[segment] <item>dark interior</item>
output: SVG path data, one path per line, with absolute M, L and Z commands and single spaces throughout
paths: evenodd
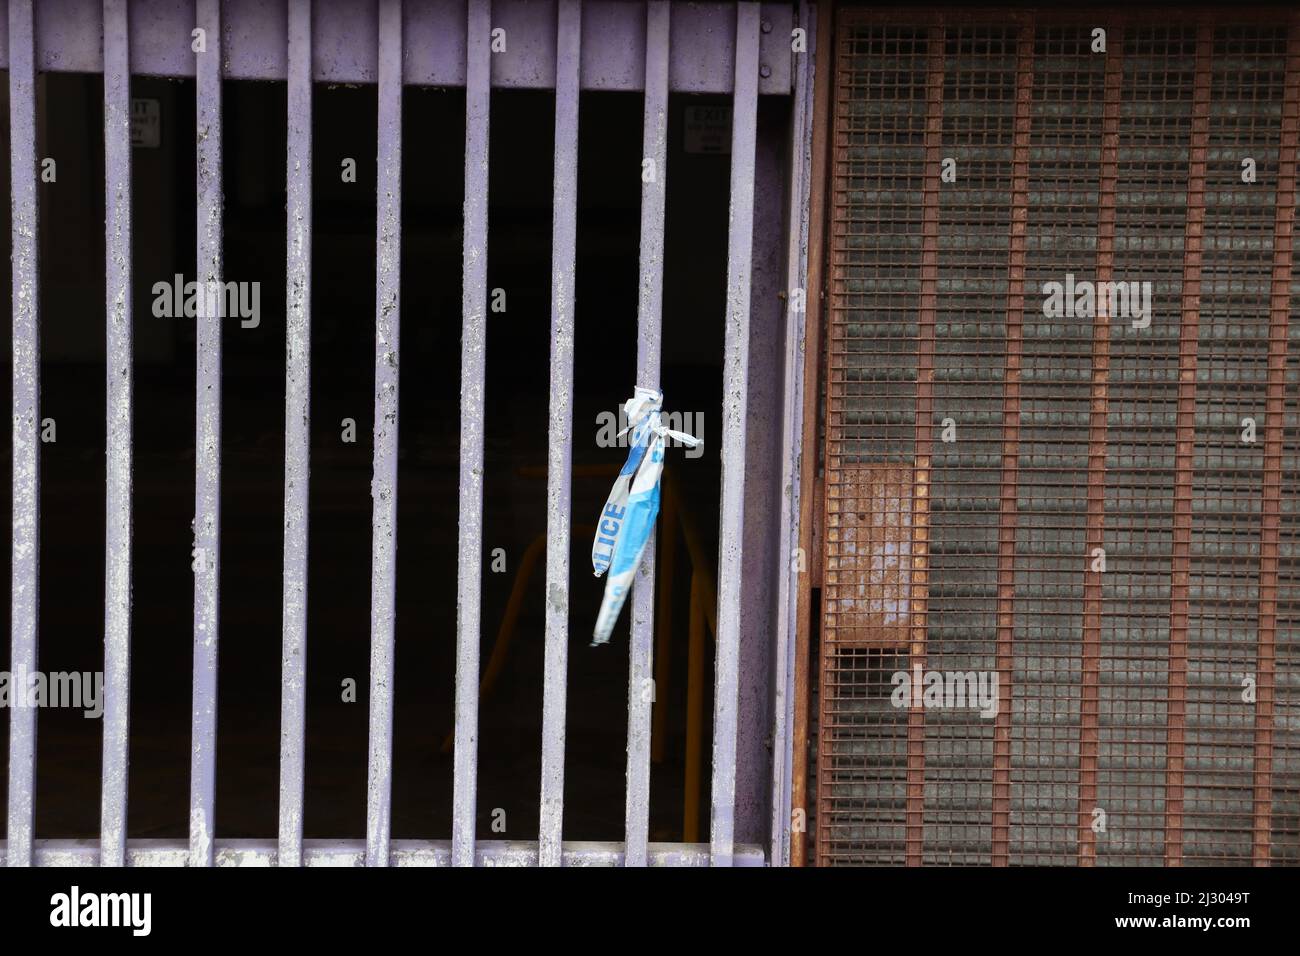
M 375 252 L 375 88 L 317 87 L 314 120 L 313 378 L 305 836 L 360 839 L 365 833 Z M 259 327 L 225 320 L 224 355 L 221 603 L 216 825 L 218 837 L 272 837 L 277 829 L 284 414 L 285 94 L 284 84 L 228 82 L 224 90 L 225 279 L 261 282 Z M 409 88 L 404 93 L 401 384 L 393 837 L 444 838 L 450 835 L 452 757 L 441 749 L 453 715 L 464 91 Z M 153 283 L 195 273 L 194 83 L 135 78 L 132 93 L 161 103 L 162 145 L 133 149 L 135 371 L 133 616 L 129 836 L 183 838 L 187 833 L 193 585 L 190 563 L 194 485 L 194 323 L 152 315 Z M 50 74 L 42 78 L 40 152 L 57 158 L 57 183 L 41 184 L 42 416 L 56 419 L 57 441 L 42 447 L 40 665 L 46 672 L 102 669 L 104 541 L 104 188 L 101 77 Z M 553 93 L 510 91 L 492 94 L 489 288 L 506 290 L 506 312 L 489 314 L 482 662 L 486 665 L 522 555 L 544 530 L 553 154 Z M 625 453 L 596 445 L 596 417 L 630 397 L 635 370 L 642 101 L 636 94 L 584 94 L 581 102 L 574 464 L 619 466 Z M 703 416 L 704 455 L 668 454 L 711 560 L 715 563 L 729 157 L 683 151 L 683 96 L 673 97 L 670 124 L 662 379 L 666 409 Z M 565 835 L 569 840 L 623 838 L 628 659 L 626 609 L 609 647 L 588 647 L 604 584 L 590 576 L 589 538 L 573 535 Z M 540 769 L 543 563 L 538 562 L 500 681 L 480 705 L 479 836 L 535 840 Z M 38 714 L 37 837 L 94 837 L 98 832 L 102 724 L 73 710 L 47 709 Z M 688 561 L 677 561 L 672 682 L 659 690 L 669 709 L 666 759 L 652 768 L 651 839 L 682 839 Z M 604 502 L 610 478 L 578 477 L 573 486 L 574 524 L 590 524 Z M 341 182 L 343 158 L 356 159 L 356 183 Z M 505 549 L 506 571 L 490 570 L 495 548 Z M 355 444 L 341 440 L 346 418 L 355 419 Z M 342 700 L 348 678 L 356 681 L 356 702 Z M 497 808 L 505 811 L 504 833 L 490 826 Z M 0 641 L 0 666 L 8 668 L 8 640 Z M 0 709 L 0 739 L 7 740 L 7 711 Z

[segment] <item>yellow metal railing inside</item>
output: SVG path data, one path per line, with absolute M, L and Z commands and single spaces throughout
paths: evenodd
M 703 748 L 705 681 L 705 636 L 716 636 L 716 591 L 714 576 L 702 546 L 697 526 L 682 500 L 673 470 L 665 468 L 662 476 L 655 621 L 655 696 L 652 713 L 651 757 L 654 763 L 663 763 L 667 749 L 667 692 L 671 682 L 672 608 L 679 536 L 691 565 L 687 667 L 687 717 L 684 771 L 683 842 L 699 842 L 700 820 L 700 790 Z M 508 658 L 524 597 L 545 545 L 545 532 L 532 541 L 520 559 L 493 647 L 480 681 L 480 705 L 486 700 Z M 620 469 L 612 465 L 574 466 L 573 478 L 613 478 Z M 545 467 L 530 466 L 518 469 L 522 478 L 546 478 Z M 572 524 L 574 537 L 593 536 L 596 527 Z M 442 744 L 442 753 L 451 753 L 454 735 L 449 731 Z

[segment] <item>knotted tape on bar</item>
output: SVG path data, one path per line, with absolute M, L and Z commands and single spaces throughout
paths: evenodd
M 662 392 L 637 386 L 632 398 L 622 405 L 628 426 L 618 433 L 619 438 L 630 433 L 628 458 L 615 481 L 599 519 L 592 552 L 593 573 L 598 577 L 610 571 L 593 637 L 593 646 L 606 643 L 618 618 L 653 530 L 659 508 L 660 488 L 666 440 L 670 438 L 692 449 L 703 442 L 693 436 L 667 428 L 661 421 Z

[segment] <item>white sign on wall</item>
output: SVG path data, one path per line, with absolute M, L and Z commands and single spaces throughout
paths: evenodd
M 130 125 L 131 143 L 132 147 L 159 148 L 161 140 L 161 109 L 159 100 L 148 98 L 132 98 Z
M 684 144 L 685 152 L 699 154 L 729 154 L 731 149 L 732 107 L 728 105 L 686 106 L 685 113 Z

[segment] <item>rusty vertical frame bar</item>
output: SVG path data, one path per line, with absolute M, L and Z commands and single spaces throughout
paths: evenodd
M 652 177 L 642 176 L 639 264 L 637 385 L 657 389 L 660 383 L 664 225 L 666 187 L 670 4 L 665 0 L 648 0 L 646 13 L 645 82 L 643 137 L 643 159 L 652 162 Z M 628 721 L 625 821 L 625 866 L 646 866 L 649 816 L 651 719 L 653 694 L 646 693 L 653 685 L 653 650 L 656 544 L 654 533 L 650 534 L 633 586 L 629 654 Z
M 105 660 L 100 865 L 123 866 L 126 858 L 131 614 L 132 510 L 132 330 L 130 78 L 128 0 L 104 0 L 103 11 L 106 208 L 106 418 Z
M 1029 167 L 1033 98 L 1035 22 L 1032 16 L 1021 22 L 1018 35 L 1015 83 L 1016 107 L 1013 140 L 1011 215 L 1008 261 L 1008 290 L 1002 412 L 1002 437 L 998 539 L 996 665 L 999 681 L 999 703 L 994 730 L 991 863 L 996 866 L 1009 865 L 1011 735 L 1015 616 L 1015 579 L 1020 440 L 1020 392 L 1023 352 L 1023 327 L 1029 194 Z
M 946 34 L 942 21 L 928 30 L 926 95 L 925 158 L 922 204 L 920 298 L 917 323 L 915 425 L 911 543 L 909 665 L 925 667 L 928 620 L 929 497 L 933 420 L 939 241 L 939 200 L 943 121 L 943 92 Z M 913 701 L 908 713 L 907 734 L 905 861 L 909 867 L 922 864 L 924 829 L 925 708 Z
M 809 3 L 798 4 L 795 25 L 805 33 L 805 51 L 794 62 L 790 131 L 784 301 L 785 305 L 782 422 L 780 478 L 781 488 L 777 567 L 779 573 L 777 607 L 776 649 L 773 655 L 773 687 L 772 778 L 769 859 L 773 866 L 790 866 L 794 827 L 794 740 L 800 587 L 808 573 L 806 552 L 799 553 L 801 504 L 810 487 L 802 483 L 802 458 L 807 448 L 815 451 L 815 443 L 804 443 L 804 410 L 805 340 L 807 322 L 810 172 L 814 159 L 811 137 L 817 34 L 816 11 Z
M 582 0 L 559 0 L 556 21 L 556 88 L 554 165 L 550 384 L 550 417 L 548 442 L 545 637 L 540 801 L 539 810 L 539 866 L 562 866 L 562 846 L 569 598 L 572 453 L 572 410 L 576 253 L 576 218 L 581 28 Z
M 805 557 L 807 571 L 800 576 L 796 611 L 793 737 L 791 797 L 792 812 L 802 811 L 803 828 L 791 828 L 790 865 L 802 867 L 807 858 L 809 756 L 810 660 L 812 633 L 812 593 L 815 567 L 821 563 L 812 529 L 817 519 L 817 471 L 824 294 L 826 199 L 827 168 L 829 161 L 829 128 L 834 120 L 829 99 L 834 66 L 833 18 L 834 4 L 824 0 L 816 6 L 815 36 L 809 31 L 810 51 L 816 47 L 812 99 L 808 234 L 805 333 L 803 355 L 802 451 L 799 460 L 800 487 L 798 543 Z
M 380 0 L 378 8 L 378 128 L 374 419 L 373 426 L 371 632 L 366 861 L 368 866 L 389 866 L 391 810 L 396 573 L 398 423 L 399 393 L 402 103 L 402 0 Z
M 1300 15 L 1293 14 L 1288 25 L 1285 79 L 1275 209 L 1268 346 L 1260 563 L 1253 776 L 1253 864 L 1262 867 L 1271 864 L 1273 740 L 1274 724 L 1275 660 L 1277 633 L 1284 427 L 1297 174 L 1297 151 L 1300 147 Z
M 942 142 L 945 29 L 941 24 L 928 31 L 926 96 L 925 163 L 922 205 L 921 267 L 916 356 L 916 392 L 910 592 L 909 664 L 925 667 L 928 619 L 929 494 L 933 429 L 935 333 L 937 310 L 940 158 Z M 924 838 L 925 710 L 914 701 L 908 712 L 907 737 L 905 863 L 909 866 L 921 866 Z
M 222 307 L 207 308 L 196 320 L 196 476 L 193 567 L 195 580 L 193 688 L 190 809 L 190 866 L 213 866 L 217 685 L 217 651 L 219 631 Z M 220 0 L 196 0 L 196 27 L 204 31 L 205 49 L 196 53 L 197 278 L 208 306 L 216 296 L 210 294 L 222 280 L 223 193 L 222 170 L 222 48 Z
M 22 676 L 36 671 L 39 574 L 39 425 L 40 339 L 35 44 L 32 0 L 10 0 L 8 7 L 12 265 L 12 457 L 11 671 Z M 36 709 L 20 705 L 11 709 L 8 778 L 7 866 L 32 866 L 33 859 L 34 784 L 36 751 Z
M 724 340 L 721 503 L 710 835 L 710 858 L 713 866 L 733 866 L 734 848 L 739 676 L 742 531 L 744 524 L 746 423 L 745 397 L 748 391 L 748 356 L 756 159 L 760 7 L 746 2 L 736 7 L 736 45 L 729 213 L 727 309 Z
M 1091 814 L 1096 804 L 1099 739 L 1100 654 L 1103 594 L 1098 554 L 1104 547 L 1105 497 L 1111 321 L 1108 297 L 1097 297 L 1092 339 L 1083 598 L 1078 798 L 1078 861 L 1081 866 L 1095 865 L 1096 849 Z M 1123 73 L 1122 65 L 1123 29 L 1115 26 L 1109 32 L 1105 69 L 1098 203 L 1096 281 L 1099 286 L 1112 280 L 1114 260 L 1119 127 Z
M 1172 539 L 1169 641 L 1167 672 L 1164 860 L 1166 867 L 1182 864 L 1184 827 L 1183 819 L 1189 606 L 1195 446 L 1196 386 L 1202 282 L 1206 176 L 1211 98 L 1211 62 L 1214 44 L 1213 25 L 1203 21 L 1197 28 L 1183 254 L 1175 440 L 1174 505 Z
M 278 865 L 301 866 L 302 853 L 304 783 L 310 432 L 312 189 L 312 0 L 287 4 L 287 137 L 286 174 L 287 198 L 285 404 L 285 457 L 283 573 Z
M 489 116 L 491 67 L 490 57 L 491 0 L 469 0 L 466 47 L 466 127 L 464 200 L 460 455 L 459 489 L 456 674 L 452 849 L 453 866 L 473 866 L 475 857 L 477 742 L 481 585 L 484 431 L 484 395 L 487 285 Z

